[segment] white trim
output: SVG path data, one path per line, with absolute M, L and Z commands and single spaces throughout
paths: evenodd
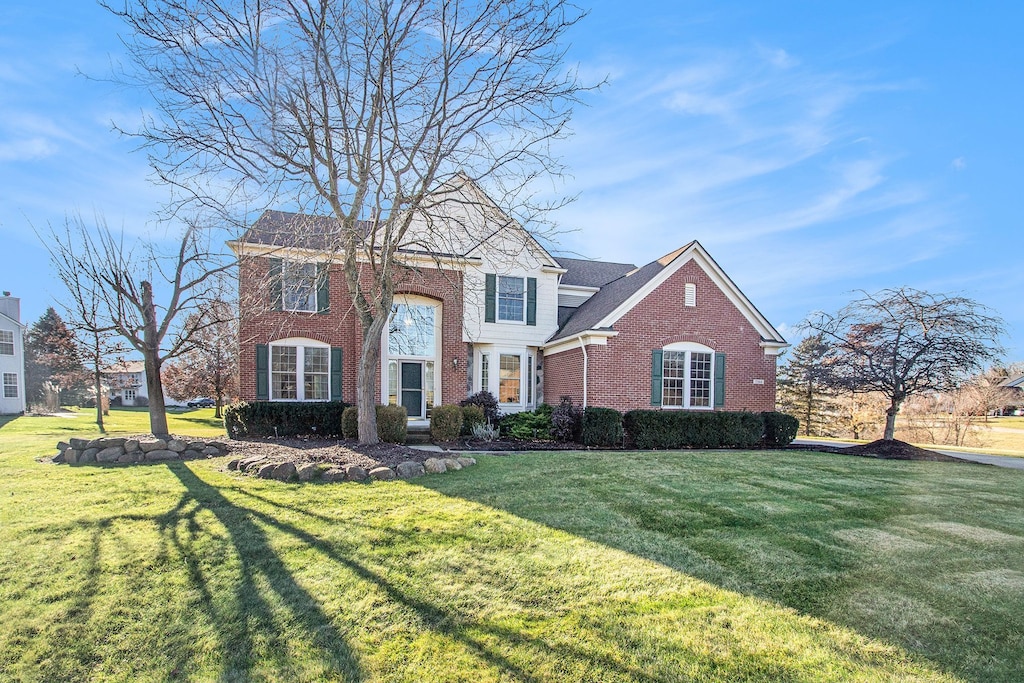
M 607 345 L 609 339 L 617 336 L 620 332 L 613 330 L 590 330 L 576 336 L 568 338 L 563 338 L 556 341 L 541 346 L 545 357 L 557 354 L 566 351 L 578 349 L 581 337 L 585 345 L 597 345 L 602 346 Z
M 758 344 L 764 349 L 764 355 L 769 356 L 777 356 L 783 353 L 785 349 L 789 347 L 791 344 L 772 341 L 763 341 Z
M 258 242 L 247 242 L 240 240 L 230 240 L 225 243 L 237 256 L 280 258 L 284 260 L 296 260 L 308 262 L 312 260 L 338 264 L 344 263 L 344 252 L 338 251 L 269 245 Z M 400 249 L 395 257 L 402 263 L 416 262 L 446 266 L 481 265 L 484 261 L 479 257 L 438 256 L 425 253 L 404 252 Z M 361 250 L 356 258 L 359 263 L 366 263 L 370 260 L 365 250 Z
M 690 342 L 678 342 L 667 345 L 662 348 L 662 382 L 661 393 L 662 397 L 660 407 L 665 410 L 680 410 L 713 411 L 715 407 L 715 370 L 717 353 L 711 348 L 701 344 Z M 684 353 L 683 401 L 681 405 L 666 405 L 664 401 L 665 389 L 664 353 Z M 691 394 L 693 378 L 691 374 L 692 368 L 691 357 L 693 353 L 710 354 L 710 368 L 708 402 L 708 406 L 693 406 Z

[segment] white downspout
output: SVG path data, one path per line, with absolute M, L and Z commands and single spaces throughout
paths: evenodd
M 588 354 L 581 334 L 578 338 L 583 356 L 583 395 L 582 406 L 585 410 L 587 406 L 588 390 Z

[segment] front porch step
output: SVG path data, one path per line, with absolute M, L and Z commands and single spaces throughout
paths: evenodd
M 430 431 L 429 426 L 409 426 L 407 430 L 407 444 L 423 444 L 431 442 Z

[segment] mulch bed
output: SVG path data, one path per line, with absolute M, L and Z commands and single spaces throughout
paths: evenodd
M 357 465 L 369 470 L 381 466 L 393 468 L 402 462 L 409 461 L 423 462 L 437 454 L 396 444 L 382 443 L 371 445 L 361 445 L 355 440 L 345 440 L 295 437 L 295 438 L 234 440 L 230 442 L 231 456 L 244 458 L 257 455 L 300 463 L 306 462 L 330 464 L 340 466 Z
M 881 459 L 931 461 L 946 462 L 970 462 L 933 451 L 920 448 L 898 440 L 877 440 L 871 443 L 850 447 L 826 446 L 792 445 L 787 448 L 797 450 L 809 450 Z

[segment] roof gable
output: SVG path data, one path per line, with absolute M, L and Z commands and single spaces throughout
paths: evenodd
M 784 338 L 756 308 L 707 252 L 696 240 L 608 284 L 581 306 L 553 336 L 551 342 L 578 335 L 590 330 L 603 330 L 611 328 L 617 321 L 676 272 L 685 264 L 694 261 L 707 274 L 760 335 L 763 341 L 780 346 L 786 345 Z

